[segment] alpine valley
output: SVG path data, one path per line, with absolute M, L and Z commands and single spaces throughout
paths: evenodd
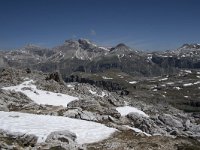
M 185 44 L 179 48 L 172 50 L 153 52 L 139 51 L 129 47 L 125 44 L 121 43 L 113 47 L 107 47 L 99 46 L 86 39 L 80 39 L 76 40 L 67 40 L 61 45 L 50 49 L 30 44 L 20 49 L 0 51 L 0 149 L 19 150 L 87 150 L 139 150 L 143 149 L 154 150 L 200 150 L 200 44 Z

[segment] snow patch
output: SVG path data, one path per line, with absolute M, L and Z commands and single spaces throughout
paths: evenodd
M 180 90 L 182 88 L 178 87 L 172 87 L 175 89 Z
M 89 92 L 93 95 L 95 95 L 101 97 L 107 96 L 108 95 L 104 92 L 103 91 L 101 95 L 97 94 L 97 92 L 95 91 L 89 90 Z
M 146 135 L 147 136 L 151 136 L 151 135 L 145 132 L 144 132 L 141 130 L 137 128 L 128 126 L 129 125 L 123 125 L 126 127 L 138 133 L 142 133 Z
M 90 93 L 94 95 L 96 95 L 97 92 L 90 90 L 89 91 Z
M 99 48 L 104 50 L 107 51 L 111 51 L 107 48 L 103 47 L 99 47 Z
M 107 93 L 103 92 L 102 93 L 101 97 L 107 96 Z
M 165 81 L 169 79 L 167 78 L 162 78 L 164 79 L 159 79 L 159 81 Z
M 187 83 L 182 85 L 185 87 L 192 86 L 194 84 L 192 83 Z
M 131 81 L 128 83 L 132 84 L 136 84 L 138 82 L 136 81 Z
M 103 79 L 108 80 L 112 80 L 114 78 L 105 77 L 107 76 L 102 76 Z
M 149 117 L 147 114 L 140 110 L 134 107 L 128 106 L 124 106 L 122 107 L 117 107 L 116 110 L 122 115 L 120 116 L 125 116 L 129 114 L 130 113 L 137 113 L 145 117 Z
M 148 54 L 148 55 L 147 59 L 151 61 L 152 59 L 152 54 Z
M 69 84 L 67 86 L 68 88 L 72 88 L 73 90 L 74 86 L 70 84 Z
M 8 90 L 13 90 L 17 92 L 21 92 L 28 96 L 31 99 L 38 104 L 44 104 L 56 106 L 62 106 L 67 107 L 67 104 L 71 102 L 71 101 L 78 100 L 78 97 L 75 97 L 64 94 L 51 92 L 49 91 L 41 90 L 37 89 L 35 85 L 33 85 L 34 81 L 32 80 L 28 80 L 30 81 L 26 81 L 21 84 L 16 86 L 6 87 L 5 87 L 1 89 Z
M 71 118 L 58 116 L 38 115 L 25 113 L 13 112 L 4 112 L 0 111 L 0 120 L 1 124 L 0 129 L 7 130 L 11 132 L 19 132 L 27 134 L 33 134 L 37 136 L 38 136 L 38 143 L 44 142 L 49 134 L 52 132 L 56 131 L 60 131 L 67 130 L 72 132 L 76 134 L 77 138 L 77 143 L 81 144 L 97 142 L 107 138 L 113 133 L 118 130 L 108 127 L 102 124 L 89 121 L 80 120 Z M 13 116 L 18 116 L 16 117 L 11 117 Z
M 125 77 L 121 75 L 117 75 L 118 77 L 123 78 Z
M 165 84 L 169 85 L 173 85 L 175 83 L 173 82 L 169 82 Z
M 26 77 L 22 79 L 25 81 L 30 80 L 28 77 Z
M 193 85 L 200 84 L 200 81 L 198 81 L 194 83 L 195 84 Z
M 190 70 L 183 70 L 187 73 L 192 73 L 192 71 Z
M 180 56 L 183 57 L 187 57 L 184 55 Z

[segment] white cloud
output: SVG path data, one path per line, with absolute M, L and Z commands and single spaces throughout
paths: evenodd
M 90 30 L 90 35 L 95 36 L 96 35 L 96 31 L 93 29 Z
M 73 33 L 72 38 L 77 38 L 77 36 L 78 35 L 74 34 Z

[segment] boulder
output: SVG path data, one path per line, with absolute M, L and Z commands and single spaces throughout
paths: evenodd
M 10 141 L 13 141 L 19 144 L 25 146 L 23 147 L 31 146 L 35 146 L 37 142 L 38 138 L 38 137 L 32 134 L 25 134 L 17 132 L 11 132 L 4 130 L 0 130 L 0 134 L 1 138 L 5 138 Z
M 189 129 L 190 132 L 191 130 L 194 134 L 198 134 L 200 137 L 200 125 L 195 125 L 193 123 Z
M 97 121 L 97 116 L 94 116 L 96 115 L 91 112 L 87 111 L 82 111 L 81 115 L 80 113 L 80 118 L 84 120 L 93 121 Z
M 26 134 L 22 136 L 18 136 L 17 139 L 18 140 L 25 146 L 30 146 L 28 145 L 33 146 L 37 143 L 38 137 L 32 134 Z
M 61 73 L 56 72 L 49 74 L 49 76 L 45 78 L 47 79 L 45 80 L 53 80 L 57 82 L 61 82 L 62 80 L 62 78 L 60 74 Z
M 83 109 L 79 108 L 75 108 L 77 109 L 70 109 L 63 113 L 63 116 L 73 118 L 78 118 L 76 117 L 80 114 L 78 113 Z
M 168 114 L 162 114 L 164 115 L 159 115 L 158 118 L 160 120 L 165 124 L 172 127 L 179 128 L 183 128 L 183 125 L 181 121 L 177 118 Z
M 6 104 L 2 102 L 1 103 L 1 98 L 0 101 L 0 111 L 4 111 L 8 112 L 9 110 Z
M 66 150 L 76 150 L 81 149 L 82 146 L 80 146 L 75 142 L 76 138 L 77 138 L 75 134 L 69 131 L 65 130 L 66 131 L 57 131 L 53 132 L 49 135 L 48 135 L 46 140 L 45 141 L 46 144 L 47 142 L 46 149 L 55 150 L 53 149 Z
M 77 137 L 76 136 L 75 134 L 69 131 L 65 130 L 66 131 L 57 131 L 50 133 L 45 141 L 46 142 L 48 143 L 54 141 L 59 141 L 63 143 L 69 143 L 71 141 L 75 141 Z
M 144 117 L 141 115 L 137 113 L 130 113 L 127 115 L 127 119 L 128 117 L 132 122 L 136 128 L 138 128 L 144 132 L 154 135 L 152 134 L 166 134 L 166 132 L 158 126 L 155 123 L 152 119 L 145 117 Z
M 67 106 L 69 108 L 77 108 L 78 107 L 84 109 L 82 110 L 92 111 L 96 111 L 97 109 L 97 111 L 101 110 L 101 106 L 100 105 L 97 101 L 91 100 L 78 100 L 70 102 Z

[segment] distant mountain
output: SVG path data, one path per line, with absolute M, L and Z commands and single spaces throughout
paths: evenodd
M 53 51 L 59 53 L 59 55 L 62 55 L 62 58 L 67 59 L 71 59 L 76 58 L 82 60 L 92 60 L 97 57 L 105 55 L 109 50 L 105 48 L 101 47 L 98 46 L 94 44 L 88 40 L 84 39 L 83 39 L 76 40 L 66 40 L 64 44 L 60 46 L 53 48 Z
M 130 52 L 133 51 L 133 50 L 123 43 L 121 43 L 116 46 L 110 49 L 112 50 L 109 50 L 113 53 L 120 54 L 125 54 Z
M 198 44 L 185 44 L 179 48 L 175 50 L 162 52 L 156 53 L 154 53 L 152 60 L 155 63 L 161 66 L 161 67 L 170 68 L 168 67 L 180 68 L 184 68 L 195 69 L 200 68 L 200 45 Z
M 47 48 L 45 48 L 35 45 L 29 44 L 27 45 L 20 50 L 22 53 L 30 54 L 40 57 L 45 57 L 45 58 L 49 57 L 54 54 L 54 52 Z
M 198 43 L 194 44 L 185 44 L 181 47 L 179 48 L 180 50 L 191 49 L 200 49 L 200 44 L 196 44 Z
M 133 49 L 122 43 L 110 48 L 99 46 L 90 41 L 86 39 L 81 39 L 77 40 L 67 40 L 61 45 L 55 47 L 51 49 L 45 48 L 35 45 L 30 44 L 20 49 L 12 51 L 5 51 L 0 53 L 0 67 L 10 66 L 18 68 L 30 68 L 39 70 L 47 72 L 51 72 L 57 70 L 61 72 L 63 76 L 70 74 L 74 72 L 87 72 L 89 73 L 102 72 L 105 70 L 113 69 L 117 69 L 127 73 L 131 75 L 136 75 L 148 76 L 175 73 L 178 68 L 189 68 L 191 69 L 200 68 L 200 44 L 185 44 L 176 50 L 159 52 L 154 52 L 150 53 L 137 51 Z

